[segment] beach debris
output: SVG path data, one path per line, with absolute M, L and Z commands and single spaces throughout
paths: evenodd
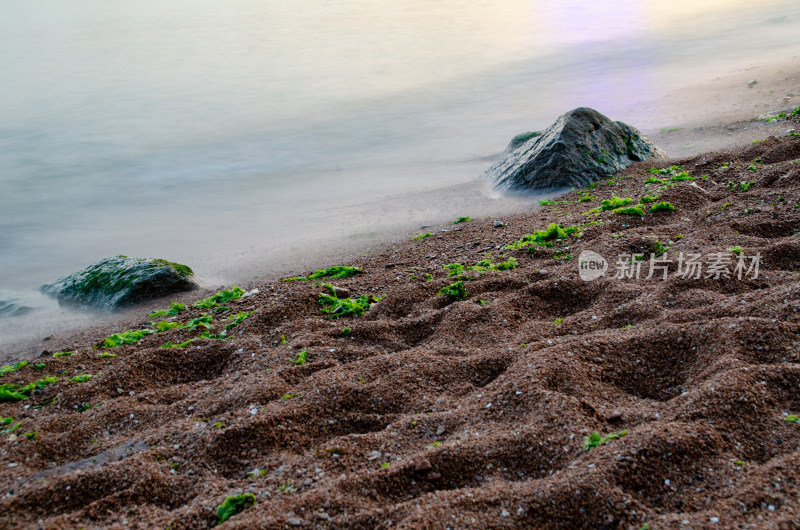
M 493 224 L 494 227 L 496 228 L 503 227 L 504 225 L 504 223 L 500 221 L 495 221 Z
M 747 84 L 749 88 L 751 88 L 757 84 L 757 81 L 753 79 L 754 80 L 747 81 L 749 82 Z
M 59 303 L 95 307 L 110 311 L 174 293 L 196 289 L 199 287 L 192 270 L 187 266 L 161 259 L 132 258 L 120 255 L 103 259 L 85 269 L 44 285 L 40 289 L 43 293 L 55 297 Z
M 666 156 L 664 152 L 649 141 L 636 129 L 622 122 L 616 122 L 590 108 L 582 107 L 566 113 L 538 136 L 533 136 L 486 171 L 482 176 L 493 182 L 495 188 L 503 190 L 525 191 L 549 188 L 570 187 L 581 188 L 617 172 L 638 161 Z

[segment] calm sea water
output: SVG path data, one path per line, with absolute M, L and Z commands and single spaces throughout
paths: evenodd
M 30 293 L 38 286 L 109 255 L 157 256 L 191 264 L 206 281 L 234 281 L 234 260 L 298 251 L 298 241 L 325 241 L 468 214 L 469 202 L 416 207 L 413 194 L 472 181 L 490 164 L 485 157 L 502 150 L 513 134 L 549 125 L 562 111 L 584 104 L 639 125 L 626 109 L 632 100 L 658 96 L 668 87 L 707 76 L 721 61 L 800 48 L 800 5 L 795 1 L 745 1 L 528 0 L 485 1 L 279 0 L 188 1 L 29 0 L 0 2 L 0 290 Z

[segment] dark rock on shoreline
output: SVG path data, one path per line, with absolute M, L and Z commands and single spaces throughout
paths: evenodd
M 581 107 L 564 114 L 552 125 L 540 134 L 523 138 L 531 133 L 517 136 L 507 148 L 508 155 L 485 172 L 484 177 L 491 179 L 498 189 L 522 191 L 564 187 L 583 187 L 604 177 L 611 175 L 633 163 L 651 158 L 661 158 L 666 156 L 664 152 L 642 136 L 638 130 L 622 122 L 615 122 L 593 109 Z M 523 142 L 515 146 L 517 138 Z
M 59 303 L 82 305 L 96 307 L 111 311 L 147 300 L 178 292 L 191 290 L 200 287 L 195 280 L 193 271 L 187 266 L 160 259 L 129 258 L 123 255 L 104 259 L 83 270 L 42 286 L 41 291 L 58 299 Z

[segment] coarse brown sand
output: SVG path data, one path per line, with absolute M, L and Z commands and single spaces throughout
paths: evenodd
M 327 319 L 317 300 L 324 287 L 316 282 L 261 281 L 258 292 L 211 314 L 218 334 L 235 313 L 255 311 L 230 333 L 234 340 L 198 338 L 202 330 L 175 329 L 147 336 L 138 344 L 109 349 L 98 347 L 102 335 L 73 344 L 74 355 L 55 358 L 50 353 L 3 377 L 3 384 L 24 384 L 50 375 L 59 379 L 22 402 L 0 404 L 0 415 L 21 426 L 0 436 L 0 526 L 8 528 L 200 528 L 217 524 L 216 508 L 228 496 L 252 491 L 257 502 L 225 523 L 230 528 L 519 528 L 745 528 L 800 528 L 800 425 L 786 419 L 800 413 L 800 137 L 773 137 L 753 145 L 662 162 L 659 167 L 678 164 L 696 179 L 646 184 L 651 164 L 640 163 L 588 190 L 572 191 L 538 212 L 504 219 L 504 227 L 487 218 L 430 229 L 432 235 L 341 264 L 359 266 L 365 273 L 330 283 L 355 295 L 386 295 L 363 316 Z M 666 277 L 646 279 L 650 253 L 668 248 L 666 256 L 721 253 L 733 260 L 760 255 L 758 276 L 681 278 L 673 261 Z M 456 302 L 437 292 L 455 280 L 443 266 L 512 258 L 520 265 L 510 271 L 465 272 L 466 299 Z M 672 204 L 676 211 L 633 215 L 588 212 L 613 196 L 638 200 L 649 194 Z M 549 246 L 505 251 L 502 246 L 554 223 L 583 229 Z M 579 277 L 578 256 L 589 249 L 610 259 L 606 276 L 587 282 Z M 617 255 L 645 254 L 641 278 L 615 278 Z M 594 432 L 604 434 L 628 433 L 586 451 L 583 438 Z M 192 307 L 172 319 L 185 323 L 205 312 Z M 308 352 L 305 365 L 292 363 L 303 349 Z M 81 373 L 96 376 L 82 383 L 70 380 Z M 159 348 L 191 339 L 183 348 Z

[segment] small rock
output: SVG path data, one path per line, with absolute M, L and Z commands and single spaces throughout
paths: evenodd
M 415 472 L 420 473 L 424 473 L 432 469 L 432 465 L 430 461 L 426 459 L 422 460 L 416 464 L 415 468 Z
M 303 485 L 306 486 L 310 486 L 312 483 L 313 485 L 313 480 L 311 478 L 307 478 L 303 481 Z
M 325 512 L 324 511 L 320 511 L 315 514 L 316 518 L 321 520 L 326 521 L 330 520 L 330 516 Z
M 44 357 L 49 355 L 50 353 L 49 351 L 45 349 L 46 350 L 42 350 L 38 353 L 38 357 Z
M 502 227 L 505 225 L 500 221 L 495 221 L 493 224 L 494 227 L 497 228 Z
M 541 269 L 537 272 L 539 272 L 539 275 L 544 276 L 548 274 L 548 271 L 544 269 Z
M 442 425 L 440 425 L 437 427 L 436 434 L 438 436 L 442 435 L 445 431 L 445 427 Z
M 441 473 L 436 472 L 432 472 L 427 474 L 425 478 L 430 481 L 435 481 L 440 480 L 442 476 Z
M 510 512 L 509 512 L 505 509 L 503 509 L 500 514 L 501 517 L 508 517 L 510 516 Z
M 748 80 L 747 86 L 751 88 L 757 84 L 757 81 L 755 80 L 750 80 L 749 82 Z
M 287 521 L 291 526 L 300 526 L 304 525 L 304 523 L 301 519 L 295 518 L 288 518 Z
M 619 409 L 615 409 L 606 419 L 607 423 L 613 423 L 617 422 L 622 421 L 623 415 L 623 411 Z
M 345 298 L 349 298 L 350 296 L 350 290 L 343 288 L 334 286 L 333 288 L 335 296 L 340 299 Z

